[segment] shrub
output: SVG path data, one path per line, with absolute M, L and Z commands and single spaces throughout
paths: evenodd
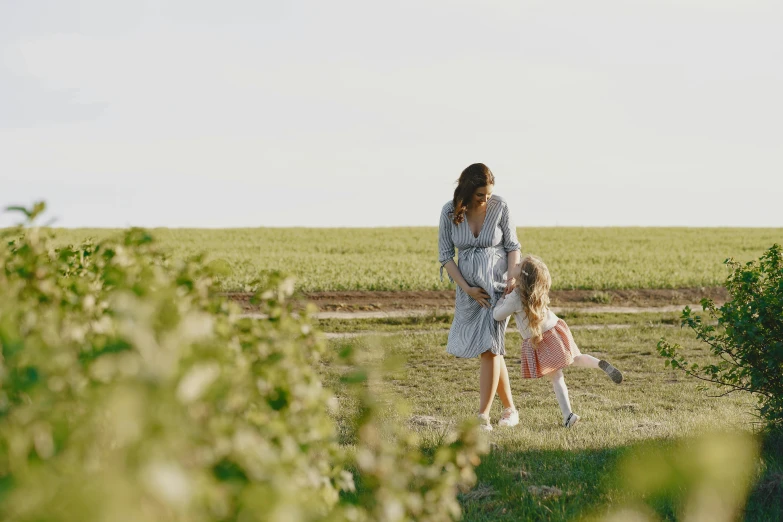
M 666 364 L 683 371 L 689 375 L 728 388 L 727 393 L 738 390 L 750 392 L 758 397 L 758 411 L 771 427 L 783 427 L 783 315 L 783 257 L 780 244 L 775 244 L 764 253 L 759 260 L 741 264 L 729 258 L 725 263 L 732 269 L 725 284 L 731 299 L 718 308 L 709 298 L 702 300 L 702 306 L 712 320 L 708 322 L 687 307 L 683 311 L 681 324 L 694 330 L 698 339 L 708 344 L 717 362 L 701 366 L 686 361 L 677 344 L 672 345 L 663 338 L 658 344 L 658 352 L 666 359 Z
M 354 391 L 365 406 L 354 422 L 360 437 L 354 452 L 339 445 L 329 407 L 334 401 L 313 366 L 326 347 L 306 316 L 291 314 L 292 281 L 269 275 L 256 296 L 265 320 L 242 318 L 238 307 L 219 297 L 213 284 L 213 268 L 199 256 L 175 263 L 159 250 L 149 232 L 130 228 L 120 238 L 55 249 L 46 229 L 19 227 L 0 231 L 0 349 L 0 519 L 7 521 L 91 521 L 400 520 L 447 520 L 460 515 L 455 489 L 471 484 L 480 446 L 473 427 L 467 426 L 426 459 L 410 433 L 380 433 L 379 411 L 360 377 Z M 358 470 L 360 481 L 369 484 L 358 503 L 353 494 L 355 476 L 349 470 Z M 45 209 L 41 204 L 26 212 L 30 224 Z

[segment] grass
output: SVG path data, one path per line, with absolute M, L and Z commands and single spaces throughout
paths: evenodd
M 660 314 L 656 317 L 635 318 L 625 330 L 580 330 L 574 333 L 582 351 L 608 360 L 624 371 L 625 383 L 615 386 L 601 371 L 573 368 L 565 371 L 573 409 L 584 418 L 573 430 L 562 429 L 559 409 L 547 380 L 523 380 L 519 373 L 519 335 L 511 332 L 507 337 L 507 365 L 522 424 L 512 429 L 496 430 L 489 434 L 493 448 L 477 469 L 478 483 L 474 489 L 460 496 L 466 521 L 513 520 L 570 520 L 589 515 L 601 515 L 608 507 L 628 501 L 632 497 L 615 473 L 618 463 L 628 454 L 648 445 L 669 447 L 681 440 L 713 429 L 754 431 L 753 398 L 743 393 L 719 398 L 710 397 L 716 390 L 702 390 L 701 383 L 665 367 L 654 346 L 662 335 L 681 344 L 695 362 L 704 362 L 709 352 L 688 331 L 670 327 L 671 314 Z M 395 369 L 384 371 L 377 394 L 403 399 L 410 407 L 408 414 L 389 410 L 394 422 L 406 423 L 420 434 L 425 446 L 435 444 L 443 435 L 443 426 L 436 421 L 432 425 L 408 423 L 411 415 L 433 416 L 442 423 L 455 423 L 474 416 L 478 400 L 478 361 L 455 358 L 445 353 L 446 333 L 423 330 L 417 335 L 370 336 L 330 341 L 333 353 L 348 346 L 363 354 L 365 363 L 381 365 L 400 361 Z M 747 520 L 783 520 L 783 509 L 777 500 L 783 488 L 781 442 L 767 444 L 757 483 L 748 506 Z M 648 499 L 647 506 L 669 521 L 678 518 L 682 491 Z M 349 369 L 333 366 L 334 360 L 327 357 L 321 365 L 325 383 L 340 395 L 340 375 Z M 345 422 L 346 414 L 357 406 L 343 400 L 338 418 L 343 443 L 350 445 L 353 439 L 352 427 Z M 589 321 L 613 324 L 623 318 L 615 314 L 600 315 L 570 316 L 569 322 Z M 491 417 L 497 422 L 500 406 L 497 400 Z M 552 497 L 542 487 L 558 488 Z
M 300 228 L 213 229 L 153 229 L 153 234 L 176 259 L 205 251 L 211 258 L 225 260 L 231 271 L 221 282 L 225 291 L 245 291 L 259 275 L 274 270 L 281 270 L 295 276 L 302 291 L 371 290 L 432 290 L 449 288 L 448 281 L 442 282 L 438 276 L 437 229 L 433 227 L 403 228 L 312 229 Z M 783 242 L 783 229 L 679 228 L 559 228 L 518 228 L 518 235 L 524 251 L 537 254 L 547 262 L 552 273 L 554 289 L 593 289 L 595 303 L 606 303 L 610 296 L 600 290 L 639 288 L 677 288 L 721 285 L 727 274 L 722 262 L 729 256 L 744 261 L 754 259 L 773 244 Z M 119 232 L 111 229 L 54 229 L 59 243 L 77 243 L 89 237 L 99 239 Z

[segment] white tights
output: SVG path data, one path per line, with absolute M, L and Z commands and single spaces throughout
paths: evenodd
M 558 370 L 545 376 L 552 382 L 553 388 L 565 422 L 568 417 L 572 412 L 569 397 L 562 370 Z M 589 355 L 581 355 L 574 358 L 573 366 L 592 368 L 599 369 L 599 359 Z
M 575 357 L 574 359 L 573 366 L 580 367 L 599 369 L 599 364 L 600 360 L 590 355 L 583 354 Z

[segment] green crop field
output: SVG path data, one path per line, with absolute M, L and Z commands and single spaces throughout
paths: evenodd
M 298 288 L 304 291 L 364 290 L 428 290 L 449 288 L 448 281 L 440 282 L 437 246 L 437 228 L 312 229 L 301 228 L 215 229 L 153 229 L 154 235 L 175 258 L 206 251 L 210 259 L 223 259 L 231 270 L 221 283 L 227 291 L 245 290 L 259 275 L 272 270 L 281 270 L 295 277 Z M 720 285 L 726 277 L 723 260 L 730 256 L 742 261 L 753 259 L 774 243 L 783 243 L 783 229 L 699 228 L 518 228 L 518 235 L 524 252 L 540 255 L 551 268 L 554 289 L 678 288 Z M 58 243 L 74 243 L 90 237 L 99 238 L 118 233 L 108 229 L 56 229 Z

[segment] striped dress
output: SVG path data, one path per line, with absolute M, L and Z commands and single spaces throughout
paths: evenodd
M 474 238 L 466 218 L 460 225 L 453 225 L 452 216 L 454 205 L 451 201 L 444 205 L 441 212 L 439 230 L 439 257 L 442 278 L 444 265 L 454 257 L 456 248 L 458 252 L 458 267 L 466 282 L 471 286 L 483 288 L 490 297 L 490 303 L 493 307 L 503 295 L 506 285 L 507 253 L 521 249 L 506 201 L 498 195 L 492 195 L 487 203 L 486 218 L 478 236 Z M 486 351 L 501 355 L 505 355 L 505 332 L 507 320 L 499 322 L 493 318 L 492 309 L 483 307 L 457 286 L 454 318 L 448 335 L 447 352 L 456 356 L 466 358 L 475 357 Z

